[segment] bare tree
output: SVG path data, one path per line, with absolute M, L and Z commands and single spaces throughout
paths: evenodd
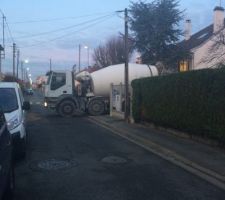
M 94 50 L 93 59 L 97 65 L 101 67 L 101 68 L 106 67 L 110 65 L 118 64 L 120 63 L 124 63 L 125 55 L 124 42 L 123 38 L 119 37 L 111 37 L 104 45 L 100 45 L 96 48 Z
M 108 52 L 106 48 L 106 46 L 100 45 L 98 47 L 94 49 L 93 59 L 97 65 L 98 66 L 102 67 L 100 68 L 105 67 L 110 65 L 110 64 Z

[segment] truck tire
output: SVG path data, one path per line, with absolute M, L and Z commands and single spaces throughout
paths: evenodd
M 94 99 L 96 100 L 92 100 L 88 105 L 88 112 L 90 115 L 94 115 L 95 116 L 104 114 L 105 110 L 105 104 L 102 100 L 98 99 Z
M 76 108 L 76 107 L 73 101 L 69 100 L 66 100 L 64 101 L 59 105 L 57 110 L 60 116 L 65 117 L 72 117 L 74 115 Z

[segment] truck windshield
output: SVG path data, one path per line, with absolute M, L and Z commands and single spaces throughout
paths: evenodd
M 65 85 L 66 83 L 66 74 L 64 73 L 53 73 L 51 77 L 51 90 L 55 90 Z
M 18 103 L 16 94 L 15 89 L 11 88 L 0 88 L 0 106 L 3 110 L 3 112 L 8 113 L 6 112 L 11 112 L 18 109 Z

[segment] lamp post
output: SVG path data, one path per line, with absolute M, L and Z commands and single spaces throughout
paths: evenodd
M 22 81 L 25 81 L 26 77 L 26 70 L 24 68 L 24 64 L 30 63 L 29 62 L 29 60 L 27 59 L 23 59 L 25 60 L 21 60 L 21 77 Z
M 28 82 L 28 75 L 30 68 L 28 66 L 26 69 L 26 79 Z
M 88 68 L 89 66 L 89 45 L 88 47 L 87 45 L 83 47 L 86 49 L 87 49 L 87 58 Z
M 83 49 L 83 46 L 86 50 L 87 48 L 87 59 L 88 67 L 90 63 L 89 62 L 90 58 L 89 60 L 89 51 L 90 47 L 86 45 L 83 45 L 79 44 L 79 52 L 78 57 L 79 55 L 78 60 L 78 71 L 82 70 L 81 69 L 81 46 Z
M 79 44 L 79 59 L 78 70 L 80 73 L 81 63 L 81 44 Z

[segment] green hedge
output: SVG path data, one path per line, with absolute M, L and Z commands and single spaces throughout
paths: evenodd
M 133 93 L 133 114 L 135 121 L 143 121 L 152 122 L 158 125 L 177 129 L 201 136 L 219 140 L 221 143 L 225 144 L 225 68 L 220 69 L 209 69 L 176 74 L 141 79 L 132 81 Z

